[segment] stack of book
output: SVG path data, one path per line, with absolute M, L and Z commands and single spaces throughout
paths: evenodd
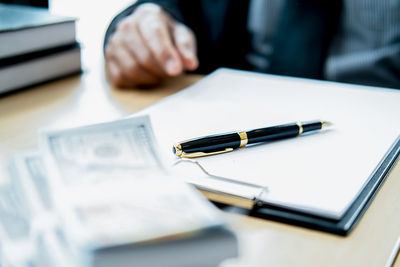
M 1 19 L 0 28 L 0 94 L 14 90 L 28 87 L 65 76 L 81 72 L 80 47 L 75 38 L 75 19 L 50 14 L 47 9 L 16 5 L 0 4 L 0 15 Z

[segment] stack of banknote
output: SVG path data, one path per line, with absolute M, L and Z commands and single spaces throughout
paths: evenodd
M 215 267 L 224 259 L 237 256 L 237 244 L 235 236 L 225 225 L 217 209 L 192 187 L 173 176 L 159 155 L 148 116 L 143 116 L 105 123 L 79 127 L 71 129 L 42 132 L 39 136 L 39 149 L 34 152 L 25 152 L 16 154 L 10 167 L 10 183 L 0 188 L 0 266 L 87 266 L 91 267 L 116 266 L 166 267 L 170 266 Z

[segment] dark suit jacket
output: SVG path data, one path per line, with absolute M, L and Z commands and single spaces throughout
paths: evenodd
M 287 53 L 287 51 L 273 54 L 271 59 L 272 73 L 315 78 L 323 78 L 336 81 L 400 88 L 399 70 L 400 66 L 399 56 L 400 46 L 399 40 L 400 32 L 397 25 L 400 21 L 395 14 L 400 9 L 400 5 L 393 2 L 383 1 L 343 0 L 347 17 L 343 18 L 336 37 L 336 50 L 330 55 L 321 50 L 321 61 L 323 65 L 331 56 L 326 75 L 316 76 L 309 75 L 301 69 L 297 74 L 286 74 L 284 69 L 279 71 L 274 71 L 273 66 L 274 55 L 288 55 L 300 62 L 308 63 L 310 54 L 299 52 L 294 56 Z M 248 70 L 252 69 L 245 57 L 251 50 L 251 37 L 247 29 L 249 5 L 250 0 L 138 0 L 138 2 L 128 8 L 114 18 L 107 31 L 104 45 L 106 46 L 107 40 L 114 31 L 119 21 L 133 12 L 138 5 L 147 2 L 153 2 L 161 6 L 177 20 L 189 26 L 194 32 L 197 38 L 198 54 L 200 66 L 197 72 L 206 74 L 220 67 L 227 67 Z M 366 33 L 370 41 L 378 40 L 381 44 L 375 45 L 376 41 L 362 47 L 358 50 L 349 49 L 360 42 L 359 38 L 365 38 Z M 361 18 L 377 27 L 384 27 L 384 35 L 367 25 L 363 29 L 358 29 L 359 24 L 357 20 Z M 387 20 L 382 20 L 380 16 L 387 14 L 392 9 L 390 25 L 385 24 Z M 313 46 L 312 55 L 316 54 L 318 46 Z M 326 3 L 330 2 L 314 0 L 318 3 Z M 376 12 L 376 16 L 371 16 L 371 11 Z M 348 35 L 354 33 L 353 39 Z M 281 48 L 280 44 L 275 46 Z M 302 38 L 306 40 L 311 38 Z
M 105 39 L 105 46 L 109 37 L 115 30 L 116 26 L 120 20 L 132 13 L 138 5 L 147 2 L 154 2 L 161 6 L 177 20 L 183 23 L 192 29 L 196 35 L 197 41 L 198 56 L 200 64 L 199 68 L 196 72 L 203 73 L 207 73 L 212 71 L 219 67 L 227 67 L 243 69 L 251 69 L 244 56 L 250 51 L 250 36 L 246 28 L 249 0 L 160 0 L 148 1 L 140 0 L 125 10 L 114 18 L 107 31 Z

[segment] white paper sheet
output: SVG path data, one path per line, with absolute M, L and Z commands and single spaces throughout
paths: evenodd
M 269 187 L 268 193 L 263 198 L 270 203 L 335 219 L 340 218 L 357 195 L 385 154 L 400 134 L 400 90 L 362 86 L 269 75 L 224 69 L 220 69 L 192 86 L 155 104 L 139 113 L 150 114 L 156 138 L 161 146 L 161 153 L 172 161 L 176 159 L 171 150 L 174 143 L 196 137 L 224 132 L 246 130 L 293 122 L 319 119 L 333 122 L 333 129 L 314 134 L 241 149 L 228 153 L 197 159 L 212 174 Z M 199 172 L 194 165 L 194 170 L 186 173 L 187 177 L 195 176 Z

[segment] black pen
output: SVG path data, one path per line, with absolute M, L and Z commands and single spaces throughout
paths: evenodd
M 173 152 L 176 156 L 184 158 L 191 158 L 207 156 L 233 151 L 235 149 L 244 147 L 247 145 L 268 142 L 288 138 L 296 137 L 308 132 L 320 130 L 325 127 L 331 125 L 331 123 L 324 121 L 311 121 L 309 122 L 299 122 L 280 125 L 246 131 L 225 133 L 201 137 L 196 138 L 178 143 L 173 146 Z

